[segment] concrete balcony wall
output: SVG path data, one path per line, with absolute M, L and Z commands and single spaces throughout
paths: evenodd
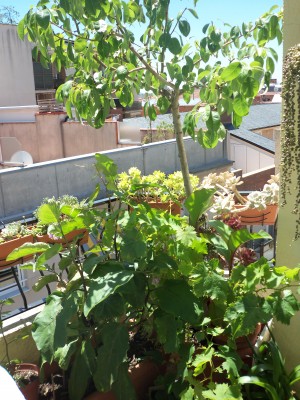
M 41 202 L 46 197 L 59 196 L 65 194 L 71 194 L 77 196 L 81 199 L 88 197 L 94 190 L 95 184 L 100 182 L 94 167 L 95 159 L 94 153 L 86 155 L 67 158 L 48 162 L 34 164 L 23 168 L 13 168 L 0 171 L 0 220 L 7 221 L 15 219 L 31 213 Z M 145 175 L 157 169 L 170 173 L 180 169 L 179 159 L 175 140 L 164 141 L 147 145 L 125 148 L 102 152 L 113 159 L 118 166 L 120 172 L 125 171 L 132 166 L 137 166 Z M 204 150 L 190 138 L 184 138 L 191 172 L 200 172 L 214 170 L 218 168 L 229 168 L 232 164 L 228 157 L 227 139 L 221 143 L 213 150 Z M 98 198 L 104 198 L 108 195 L 103 187 Z

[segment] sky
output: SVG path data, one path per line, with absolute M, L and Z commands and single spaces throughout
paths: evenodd
M 218 28 L 222 29 L 224 23 L 227 23 L 231 25 L 241 25 L 242 22 L 247 22 L 254 21 L 274 5 L 283 6 L 283 0 L 205 0 L 198 0 L 196 8 L 199 18 L 200 19 L 194 19 L 191 14 L 189 20 L 191 27 L 191 31 L 195 38 L 196 39 L 198 35 L 202 35 L 202 27 L 207 23 L 213 21 Z M 21 18 L 27 12 L 31 5 L 38 3 L 31 0 L 14 0 L 13 4 L 15 8 L 20 14 Z M 172 0 L 172 11 L 175 17 L 179 11 L 186 7 L 193 8 L 193 0 Z M 278 52 L 280 62 L 277 63 L 275 72 L 273 77 L 277 78 L 279 83 L 281 82 L 282 71 L 282 46 L 278 47 L 277 43 L 274 40 L 274 45 L 271 46 Z M 8 0 L 6 3 L 2 0 L 0 5 L 9 5 Z

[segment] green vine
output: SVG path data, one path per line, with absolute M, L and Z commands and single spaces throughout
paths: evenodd
M 297 217 L 296 224 L 295 240 L 300 238 L 300 152 L 300 44 L 291 48 L 287 53 L 283 67 L 283 88 L 282 92 L 283 106 L 281 147 L 281 206 L 287 205 L 287 195 L 291 195 L 292 187 L 296 192 L 296 197 L 293 212 Z M 297 180 L 296 185 L 292 186 L 292 172 L 296 171 Z

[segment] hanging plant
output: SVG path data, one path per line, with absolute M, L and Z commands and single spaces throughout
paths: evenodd
M 286 55 L 283 67 L 283 86 L 282 90 L 283 110 L 282 122 L 281 127 L 282 131 L 281 146 L 281 198 L 281 206 L 287 205 L 287 195 L 291 195 L 292 181 L 293 172 L 296 173 L 297 179 L 296 184 L 293 189 L 296 191 L 296 195 L 293 212 L 296 216 L 296 226 L 295 239 L 300 239 L 300 164 L 299 162 L 300 156 L 300 72 L 300 44 L 291 48 Z

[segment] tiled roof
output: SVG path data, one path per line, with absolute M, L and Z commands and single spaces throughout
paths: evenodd
M 275 143 L 274 141 L 263 136 L 242 128 L 237 129 L 229 131 L 231 135 L 251 144 L 268 151 L 269 152 L 273 154 L 275 154 Z
M 252 106 L 248 115 L 243 118 L 243 121 L 240 127 L 236 129 L 228 127 L 228 131 L 233 135 L 268 151 L 274 154 L 275 150 L 275 143 L 270 139 L 268 139 L 258 134 L 251 132 L 252 130 L 274 126 L 279 126 L 281 122 L 281 110 L 282 104 L 278 103 L 270 103 L 266 104 L 261 104 Z M 149 119 L 144 117 L 137 117 L 124 120 L 123 123 L 140 128 L 150 128 Z M 172 123 L 172 114 L 166 114 L 164 115 L 158 115 L 156 120 L 151 123 L 151 127 L 155 128 L 163 122 Z M 198 128 L 205 126 L 203 121 L 199 121 Z M 181 121 L 183 122 L 186 113 L 181 113 Z
M 251 130 L 273 126 L 280 125 L 281 113 L 281 103 L 274 104 L 270 103 L 268 104 L 261 104 L 252 106 L 249 113 L 243 120 L 242 124 L 240 128 Z M 137 126 L 141 128 L 150 128 L 150 124 L 149 119 L 144 117 L 135 117 L 137 118 L 124 119 L 123 123 L 134 126 Z M 156 120 L 151 123 L 152 128 L 154 128 L 162 122 L 172 123 L 172 114 L 166 114 L 164 115 L 158 115 Z M 200 121 L 197 127 L 205 127 L 204 123 Z M 181 113 L 181 117 L 182 123 L 186 114 L 187 113 Z

